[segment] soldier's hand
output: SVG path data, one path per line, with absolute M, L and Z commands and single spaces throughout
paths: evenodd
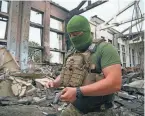
M 55 87 L 55 82 L 52 80 L 48 80 L 50 81 L 47 81 L 45 85 L 47 88 L 51 88 Z
M 63 101 L 73 103 L 76 99 L 76 88 L 68 87 L 67 87 L 62 90 L 62 94 L 60 98 L 62 102 Z

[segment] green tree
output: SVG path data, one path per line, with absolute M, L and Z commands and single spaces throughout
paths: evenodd
M 33 41 L 29 41 L 29 46 L 28 53 L 28 57 L 34 61 L 35 62 L 41 62 L 42 55 L 42 51 L 39 49 L 33 47 L 39 47 L 41 46 L 37 43 Z

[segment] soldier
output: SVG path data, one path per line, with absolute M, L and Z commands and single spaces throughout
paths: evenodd
M 115 115 L 112 109 L 113 96 L 115 92 L 119 91 L 121 87 L 121 64 L 119 56 L 116 50 L 110 43 L 104 42 L 99 42 L 99 44 L 95 44 L 96 47 L 91 47 L 93 43 L 93 39 L 92 39 L 90 26 L 88 21 L 85 17 L 78 15 L 76 15 L 72 17 L 68 23 L 67 28 L 67 32 L 69 33 L 70 39 L 77 53 L 84 53 L 90 49 L 92 49 L 89 51 L 93 51 L 90 56 L 90 63 L 89 67 L 82 69 L 86 70 L 89 70 L 85 72 L 86 78 L 84 75 L 85 79 L 81 79 L 83 83 L 80 85 L 74 84 L 69 84 L 69 80 L 71 80 L 71 76 L 68 80 L 68 76 L 63 76 L 68 73 L 64 72 L 70 71 L 69 74 L 67 75 L 71 75 L 71 74 L 70 67 L 67 71 L 63 71 L 63 75 L 59 75 L 54 81 L 50 81 L 46 83 L 47 88 L 48 87 L 59 87 L 62 83 L 63 81 L 65 84 L 65 80 L 67 80 L 67 84 L 66 82 L 65 87 L 62 91 L 62 94 L 60 98 L 62 101 L 69 102 L 70 104 L 61 114 L 61 116 L 115 116 Z M 76 76 L 72 76 L 74 80 L 75 78 L 80 81 L 81 76 L 80 76 L 75 73 Z M 99 79 L 98 73 L 99 74 L 103 74 L 103 78 Z M 69 63 L 65 63 L 70 65 L 70 61 L 72 64 L 72 59 L 69 59 Z M 77 59 L 77 55 L 75 53 L 75 57 L 73 60 Z M 76 67 L 76 69 L 81 65 L 81 64 Z M 70 58 L 73 58 L 73 54 L 72 57 Z M 65 69 L 69 68 L 67 67 L 68 68 L 63 68 Z M 83 70 L 82 73 L 84 74 Z M 77 61 L 73 61 L 74 62 L 78 61 L 76 60 Z

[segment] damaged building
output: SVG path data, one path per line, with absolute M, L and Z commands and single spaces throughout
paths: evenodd
M 56 116 L 68 105 L 64 102 L 54 103 L 63 87 L 56 89 L 46 89 L 44 85 L 47 80 L 54 80 L 60 73 L 68 52 L 70 52 L 73 47 L 70 42 L 69 37 L 66 31 L 66 25 L 72 16 L 82 14 L 87 17 L 85 13 L 95 8 L 100 7 L 110 2 L 109 0 L 87 1 L 77 2 L 76 6 L 71 10 L 70 10 L 56 2 L 50 1 L 14 1 L 2 0 L 0 3 L 0 116 L 50 116 Z M 135 1 L 137 0 L 131 0 L 129 4 L 127 4 L 114 15 L 110 13 L 110 19 L 104 19 L 96 13 L 96 14 L 90 13 L 89 21 L 91 28 L 91 34 L 93 39 L 100 38 L 104 39 L 107 42 L 111 43 L 117 50 L 121 60 L 122 70 L 122 90 L 115 94 L 114 109 L 116 116 L 143 116 L 144 112 L 144 30 L 143 26 L 144 18 L 144 13 L 139 4 L 143 2 L 143 0 Z M 117 21 L 115 18 L 131 7 L 134 8 L 132 16 L 127 20 L 121 20 Z M 124 24 L 129 24 L 125 27 L 120 27 Z M 87 5 L 81 9 L 85 3 Z M 120 31 L 119 27 L 123 28 Z

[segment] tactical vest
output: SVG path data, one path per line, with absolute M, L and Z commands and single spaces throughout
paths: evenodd
M 76 87 L 89 84 L 94 83 L 104 78 L 105 77 L 101 74 L 97 74 L 96 65 L 99 65 L 96 63 L 95 65 L 91 59 L 91 55 L 98 52 L 97 49 L 98 45 L 105 40 L 95 40 L 91 46 L 89 47 L 87 51 L 83 53 L 75 52 L 74 52 L 68 56 L 62 70 L 60 75 L 61 77 L 61 86 L 68 87 Z M 114 98 L 114 94 L 108 94 L 110 95 L 100 96 L 83 96 L 82 98 L 78 98 L 72 103 L 74 107 L 80 111 L 81 112 L 85 114 L 90 113 L 88 112 L 96 111 L 97 108 L 98 110 L 98 107 L 106 106 L 106 104 L 111 104 L 109 107 L 112 107 L 112 101 Z
M 75 52 L 69 56 L 68 56 L 64 65 L 61 72 L 61 86 L 68 87 L 78 87 L 83 85 L 87 85 L 91 83 L 93 83 L 103 78 L 103 76 L 94 72 L 93 74 L 92 71 L 94 71 L 96 67 L 96 64 L 93 64 L 91 61 L 91 57 L 92 53 L 95 53 L 98 45 L 105 40 L 97 40 L 96 42 L 96 40 L 89 46 L 88 50 L 83 53 L 77 52 Z

